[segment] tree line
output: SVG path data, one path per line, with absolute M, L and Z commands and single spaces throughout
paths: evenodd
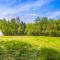
M 35 19 L 33 23 L 26 23 L 22 21 L 21 21 L 19 17 L 15 18 L 13 18 L 7 21 L 6 19 L 0 19 L 0 29 L 3 33 L 5 36 L 11 36 L 20 35 L 18 36 L 22 35 L 26 35 L 39 36 L 60 36 L 60 19 L 54 20 L 56 19 L 49 19 L 46 17 L 41 17 L 43 18 L 38 17 Z

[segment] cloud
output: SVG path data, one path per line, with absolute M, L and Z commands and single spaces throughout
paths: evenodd
M 60 16 L 60 11 L 56 11 L 54 12 L 50 12 L 50 14 L 46 17 L 51 18 L 55 18 L 59 16 Z
M 9 7 L 16 3 L 16 0 L 0 0 L 0 7 L 3 8 Z
M 29 13 L 31 14 L 26 14 L 26 16 L 30 16 L 35 17 L 40 16 L 38 14 L 34 13 Z
M 24 11 L 28 10 L 28 6 L 26 5 L 24 6 L 20 6 L 15 8 L 11 8 L 13 7 L 0 11 L 1 13 L 0 12 L 0 17 L 7 17 L 13 15 L 15 15 Z
M 45 6 L 47 4 L 51 3 L 53 0 L 37 0 L 35 2 L 32 3 L 32 2 L 24 4 L 21 3 L 15 6 L 13 6 L 16 3 L 16 0 L 6 0 L 7 1 L 7 4 L 6 5 L 9 6 L 7 7 L 5 6 L 5 8 L 4 7 L 0 8 L 2 10 L 0 11 L 0 18 L 4 18 L 5 17 L 9 18 L 9 17 L 14 17 L 14 16 L 17 16 L 19 13 L 20 15 L 23 14 L 24 15 L 24 13 L 23 12 L 25 12 L 26 13 L 27 11 L 29 11 L 28 13 L 28 16 L 34 16 L 35 17 L 35 16 L 38 16 L 38 14 L 36 14 L 36 12 L 35 13 L 30 13 L 30 11 L 33 9 L 34 10 L 38 8 L 41 8 L 42 6 Z M 12 1 L 11 4 L 9 4 L 10 3 L 10 1 Z M 1 0 L 2 1 L 2 0 Z M 4 0 L 3 1 L 4 1 Z M 28 18 L 27 19 L 28 19 Z

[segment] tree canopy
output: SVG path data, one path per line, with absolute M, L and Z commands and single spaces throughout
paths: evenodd
M 19 17 L 15 18 L 11 18 L 13 19 L 7 21 L 6 19 L 0 19 L 0 29 L 3 33 L 4 35 L 9 36 L 22 35 L 27 35 L 40 36 L 60 36 L 60 19 L 55 20 L 53 19 L 49 19 L 46 17 L 42 17 L 44 18 L 37 17 L 34 22 L 35 23 L 26 23 L 22 21 L 21 21 Z

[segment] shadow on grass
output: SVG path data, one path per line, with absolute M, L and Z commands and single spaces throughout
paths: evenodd
M 60 52 L 57 51 L 53 49 L 50 48 L 41 48 L 41 50 L 39 51 L 40 53 L 36 54 L 39 55 L 37 56 L 38 57 L 38 60 L 60 60 Z M 39 56 L 39 57 L 38 56 Z

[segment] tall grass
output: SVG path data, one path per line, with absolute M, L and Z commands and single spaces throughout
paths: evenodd
M 0 60 L 60 60 L 60 52 L 54 49 L 50 48 L 45 48 L 47 47 L 42 48 L 36 45 L 25 42 L 19 41 L 20 40 L 16 41 L 18 40 L 11 41 L 13 40 L 9 41 L 0 41 Z

